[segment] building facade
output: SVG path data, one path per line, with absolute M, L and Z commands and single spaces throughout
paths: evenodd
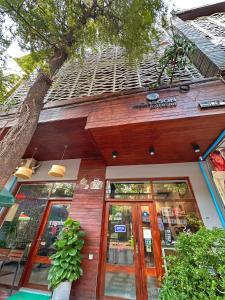
M 158 66 L 152 55 L 147 56 L 137 69 L 127 66 L 120 48 L 112 48 L 98 56 L 89 56 L 81 68 L 76 61 L 68 61 L 59 72 L 45 100 L 45 105 L 40 117 L 38 127 L 24 155 L 24 159 L 32 158 L 36 148 L 34 157 L 37 162 L 35 172 L 29 180 L 9 181 L 17 202 L 10 208 L 3 208 L 1 212 L 0 247 L 20 249 L 24 251 L 23 260 L 16 279 L 16 286 L 47 290 L 47 276 L 50 264 L 49 256 L 54 252 L 52 245 L 68 216 L 80 221 L 82 229 L 86 232 L 85 245 L 83 251 L 83 277 L 72 286 L 71 299 L 81 300 L 100 299 L 157 299 L 158 289 L 166 266 L 164 260 L 166 255 L 173 252 L 177 237 L 187 226 L 190 218 L 199 218 L 208 228 L 223 227 L 224 221 L 223 195 L 212 194 L 210 188 L 201 171 L 199 160 L 203 163 L 201 158 L 213 142 L 225 130 L 224 82 L 225 58 L 224 51 L 225 3 L 178 13 L 174 16 L 174 26 L 177 32 L 184 35 L 196 45 L 196 51 L 193 60 L 185 69 L 175 72 L 175 85 L 167 87 L 168 78 L 163 77 L 164 87 L 150 92 L 148 87 L 156 81 Z M 0 120 L 2 138 L 14 121 L 15 104 L 9 114 L 2 113 Z M 64 165 L 66 169 L 65 177 L 59 179 L 47 176 L 49 169 L 56 164 Z M 30 81 L 25 84 L 8 101 L 20 102 L 24 96 Z M 0 284 L 5 287 L 12 279 L 13 270 L 17 267 L 12 263 L 9 267 L 12 272 L 6 276 L 0 278 Z M 213 171 L 225 172 L 225 168 L 220 170 L 212 166 Z M 224 182 L 222 178 L 221 188 L 223 192 Z M 151 102 L 151 97 L 160 97 Z M 68 145 L 62 160 L 65 145 Z

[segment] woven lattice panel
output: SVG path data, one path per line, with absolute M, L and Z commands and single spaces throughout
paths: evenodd
M 187 21 L 190 23 L 196 28 L 200 31 L 215 44 L 218 45 L 225 51 L 225 14 L 224 12 L 222 13 L 217 13 L 210 16 L 199 17 L 192 21 Z
M 10 97 L 6 100 L 5 105 L 6 109 L 7 107 L 9 108 L 13 107 L 18 106 L 25 97 L 29 89 L 33 84 L 36 78 L 37 74 L 37 72 L 34 72 L 27 80 L 22 83 Z
M 103 51 L 98 54 L 89 54 L 82 63 L 78 60 L 72 59 L 66 62 L 56 75 L 52 85 L 45 98 L 45 103 L 53 103 L 56 101 L 64 101 L 72 98 L 76 99 L 86 96 L 91 96 L 100 95 L 104 93 L 113 93 L 125 90 L 129 90 L 144 87 L 148 87 L 156 82 L 160 71 L 160 67 L 157 61 L 159 57 L 163 52 L 168 43 L 169 39 L 167 35 L 167 41 L 160 44 L 157 52 L 146 55 L 143 60 L 138 66 L 129 64 L 121 48 L 117 47 L 113 47 Z M 175 70 L 173 83 L 198 79 L 203 78 L 199 71 L 190 62 L 185 69 Z M 29 87 L 31 86 L 35 79 L 35 74 L 33 74 L 30 79 L 20 86 L 12 96 L 8 99 L 7 104 L 13 104 L 14 107 L 20 103 L 26 96 Z M 162 85 L 169 84 L 169 79 L 166 75 L 162 75 Z
M 103 52 L 98 55 L 90 55 L 81 66 L 77 61 L 70 60 L 64 65 L 58 73 L 54 82 L 54 83 L 45 99 L 47 102 L 60 100 L 61 101 L 84 96 L 90 96 L 99 95 L 105 93 L 112 93 L 124 90 L 128 90 L 143 87 L 148 87 L 153 84 L 156 83 L 160 69 L 157 59 L 158 54 L 157 53 L 146 55 L 143 61 L 137 66 L 133 65 L 129 65 L 121 49 L 116 47 Z M 184 81 L 198 79 L 203 77 L 191 63 L 185 69 L 177 70 L 175 71 L 174 82 Z M 162 78 L 162 84 L 169 84 L 169 79 L 165 74 Z

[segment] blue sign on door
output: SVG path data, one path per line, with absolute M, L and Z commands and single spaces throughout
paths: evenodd
M 114 225 L 114 229 L 115 233 L 124 232 L 126 232 L 126 225 Z

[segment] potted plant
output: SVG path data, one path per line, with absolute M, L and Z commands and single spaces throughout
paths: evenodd
M 53 293 L 52 300 L 69 300 L 70 293 L 72 282 L 78 280 L 82 275 L 81 263 L 82 259 L 81 250 L 84 244 L 83 238 L 86 234 L 80 228 L 80 223 L 70 218 L 68 218 L 65 222 L 62 230 L 59 235 L 57 240 L 54 245 L 56 252 L 50 257 L 52 261 L 52 265 L 48 275 L 49 287 L 53 289 Z

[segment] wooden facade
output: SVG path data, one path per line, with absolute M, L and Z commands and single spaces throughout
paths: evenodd
M 168 88 L 163 88 L 152 91 L 138 81 L 131 81 L 129 88 L 118 90 L 116 84 L 115 73 L 111 69 L 115 83 L 104 93 L 98 95 L 96 78 L 93 77 L 92 88 L 87 94 L 76 96 L 74 77 L 69 82 L 65 92 L 59 88 L 56 92 L 57 96 L 54 101 L 54 89 L 49 92 L 47 101 L 41 113 L 37 129 L 25 153 L 24 158 L 32 157 L 34 148 L 39 148 L 34 158 L 38 161 L 45 161 L 60 160 L 64 144 L 68 146 L 64 159 L 81 159 L 77 181 L 77 186 L 70 206 L 70 216 L 80 222 L 82 229 L 86 232 L 85 245 L 83 251 L 83 264 L 84 276 L 72 285 L 71 300 L 120 299 L 119 297 L 103 297 L 104 281 L 104 271 L 106 255 L 108 211 L 110 203 L 115 203 L 113 199 L 105 200 L 106 167 L 111 166 L 165 164 L 184 162 L 197 162 L 201 156 L 225 127 L 225 106 L 217 108 L 201 109 L 199 104 L 208 100 L 225 100 L 225 86 L 223 77 L 205 78 L 201 75 L 197 81 L 190 79 L 188 83 L 190 88 L 186 93 L 180 88 L 182 82 Z M 156 250 L 157 262 L 155 268 L 145 270 L 146 274 L 161 278 L 163 273 L 162 266 L 160 242 L 160 235 L 157 225 L 157 214 L 154 199 L 148 201 L 144 199 L 142 204 L 150 207 L 153 214 L 151 218 L 155 237 L 154 246 Z M 146 104 L 146 95 L 151 92 L 157 92 L 160 99 L 174 98 L 177 106 L 165 108 L 154 108 L 144 105 L 141 109 L 137 106 L 141 104 Z M 184 25 L 184 21 L 198 17 L 203 13 L 224 11 L 224 2 L 198 11 L 178 13 L 179 24 Z M 147 300 L 146 284 L 143 280 L 144 254 L 140 254 L 140 261 L 136 252 L 135 257 L 135 264 L 141 261 L 141 270 L 137 276 L 141 281 L 138 286 L 138 300 Z M 7 131 L 15 122 L 14 110 L 0 117 L 0 139 L 4 137 Z M 134 211 L 136 228 L 135 237 L 142 235 L 140 224 L 139 202 L 127 200 L 125 204 L 129 203 Z M 86 179 L 89 183 L 96 179 L 103 182 L 103 187 L 99 189 L 85 189 L 78 185 L 82 179 Z M 203 52 L 204 57 L 210 60 L 211 70 L 208 75 L 217 75 L 220 66 Z M 134 275 L 134 267 L 124 267 L 120 270 Z M 192 144 L 198 144 L 200 148 L 200 153 L 195 153 Z M 148 149 L 154 145 L 155 154 L 151 156 Z M 137 244 L 139 250 L 144 248 L 143 240 Z M 111 265 L 107 269 L 111 271 L 119 268 Z M 112 151 L 117 151 L 117 158 L 112 157 Z M 66 87 L 66 76 L 61 77 Z M 73 86 L 74 90 L 70 91 L 69 85 Z M 26 280 L 20 283 L 28 282 L 29 273 Z M 73 72 L 71 66 L 68 72 Z M 63 101 L 60 101 L 61 92 Z M 138 77 L 135 72 L 134 78 Z M 104 89 L 104 79 L 102 83 Z
M 104 188 L 100 190 L 85 190 L 78 187 L 76 190 L 70 211 L 70 216 L 75 219 L 81 222 L 82 229 L 86 232 L 85 245 L 83 252 L 84 257 L 83 262 L 83 266 L 84 276 L 77 282 L 73 286 L 71 294 L 71 299 L 77 300 L 79 299 L 86 300 L 95 299 L 97 291 L 97 283 L 100 265 L 102 234 L 102 224 L 104 201 Z M 78 183 L 82 178 L 86 178 L 90 182 L 96 178 L 105 182 L 105 165 L 101 160 L 93 159 L 83 159 L 81 163 L 78 178 Z M 93 260 L 88 260 L 88 253 L 93 254 Z

